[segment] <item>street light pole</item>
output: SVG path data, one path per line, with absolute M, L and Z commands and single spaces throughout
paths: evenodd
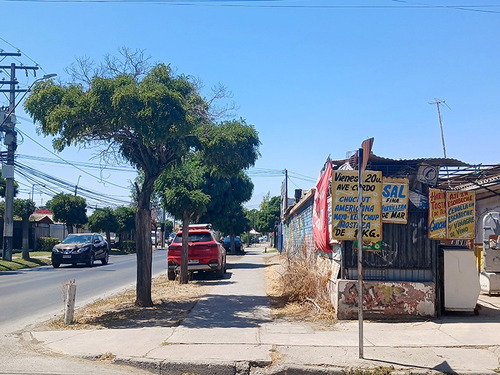
M 56 74 L 48 74 L 36 80 L 25 90 L 16 90 L 16 69 L 33 69 L 30 67 L 18 67 L 13 62 L 10 66 L 9 108 L 3 120 L 0 124 L 0 131 L 5 131 L 4 143 L 7 147 L 7 158 L 6 163 L 2 168 L 2 176 L 6 179 L 5 196 L 5 208 L 4 219 L 3 240 L 2 259 L 8 261 L 12 261 L 13 241 L 13 225 L 14 187 L 14 155 L 17 148 L 17 143 L 15 127 L 16 119 L 15 114 L 15 110 L 17 106 L 24 98 L 34 85 L 39 81 L 51 78 L 56 76 Z M 15 100 L 16 92 L 24 91 L 24 94 L 16 104 Z

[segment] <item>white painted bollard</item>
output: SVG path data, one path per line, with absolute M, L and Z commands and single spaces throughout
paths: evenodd
M 75 303 L 76 293 L 76 287 L 75 280 L 71 280 L 63 284 L 65 285 L 63 286 L 64 290 L 64 324 L 71 324 L 73 320 L 74 314 Z

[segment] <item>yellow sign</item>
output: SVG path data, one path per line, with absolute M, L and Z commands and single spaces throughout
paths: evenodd
M 447 219 L 448 239 L 474 239 L 475 235 L 475 193 L 467 191 L 459 191 L 457 192 L 447 191 Z
M 409 199 L 409 180 L 406 178 L 385 178 L 384 176 L 383 180 L 382 203 L 382 220 L 384 223 L 407 224 L 407 220 Z
M 332 238 L 339 240 L 356 240 L 358 232 L 358 171 L 338 171 L 333 171 L 332 178 Z M 382 215 L 381 211 L 382 185 L 382 172 L 378 171 L 364 171 L 363 176 L 362 225 L 363 241 L 372 242 L 376 242 L 382 240 Z
M 447 239 L 447 220 L 446 197 L 446 193 L 444 190 L 429 188 L 429 220 L 428 218 L 429 226 L 429 238 L 437 240 L 440 239 Z

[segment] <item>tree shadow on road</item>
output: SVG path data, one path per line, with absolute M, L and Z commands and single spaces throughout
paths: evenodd
M 209 294 L 204 297 L 192 311 L 190 315 L 182 322 L 182 327 L 193 328 L 246 328 L 257 327 L 262 324 L 272 321 L 269 312 L 270 305 L 268 296 L 238 295 L 223 295 Z

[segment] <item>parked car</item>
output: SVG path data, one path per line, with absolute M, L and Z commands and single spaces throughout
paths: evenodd
M 70 234 L 60 243 L 53 247 L 51 258 L 53 267 L 58 268 L 62 264 L 70 264 L 85 263 L 87 266 L 92 267 L 95 260 L 101 260 L 102 264 L 106 265 L 109 259 L 108 244 L 102 235 L 94 233 L 83 233 L 79 234 Z
M 242 252 L 243 248 L 241 238 L 238 236 L 237 235 L 234 239 L 235 248 L 235 252 Z M 230 251 L 230 236 L 228 236 L 224 238 L 224 240 L 223 245 L 226 250 L 226 252 Z
M 216 234 L 212 229 L 210 224 L 198 224 L 189 226 L 188 239 L 188 272 L 215 272 L 217 278 L 223 278 L 226 271 L 226 252 L 223 246 L 216 239 Z M 175 280 L 176 273 L 180 272 L 181 263 L 182 241 L 182 231 L 179 231 L 168 248 L 167 265 L 168 263 L 168 280 Z

